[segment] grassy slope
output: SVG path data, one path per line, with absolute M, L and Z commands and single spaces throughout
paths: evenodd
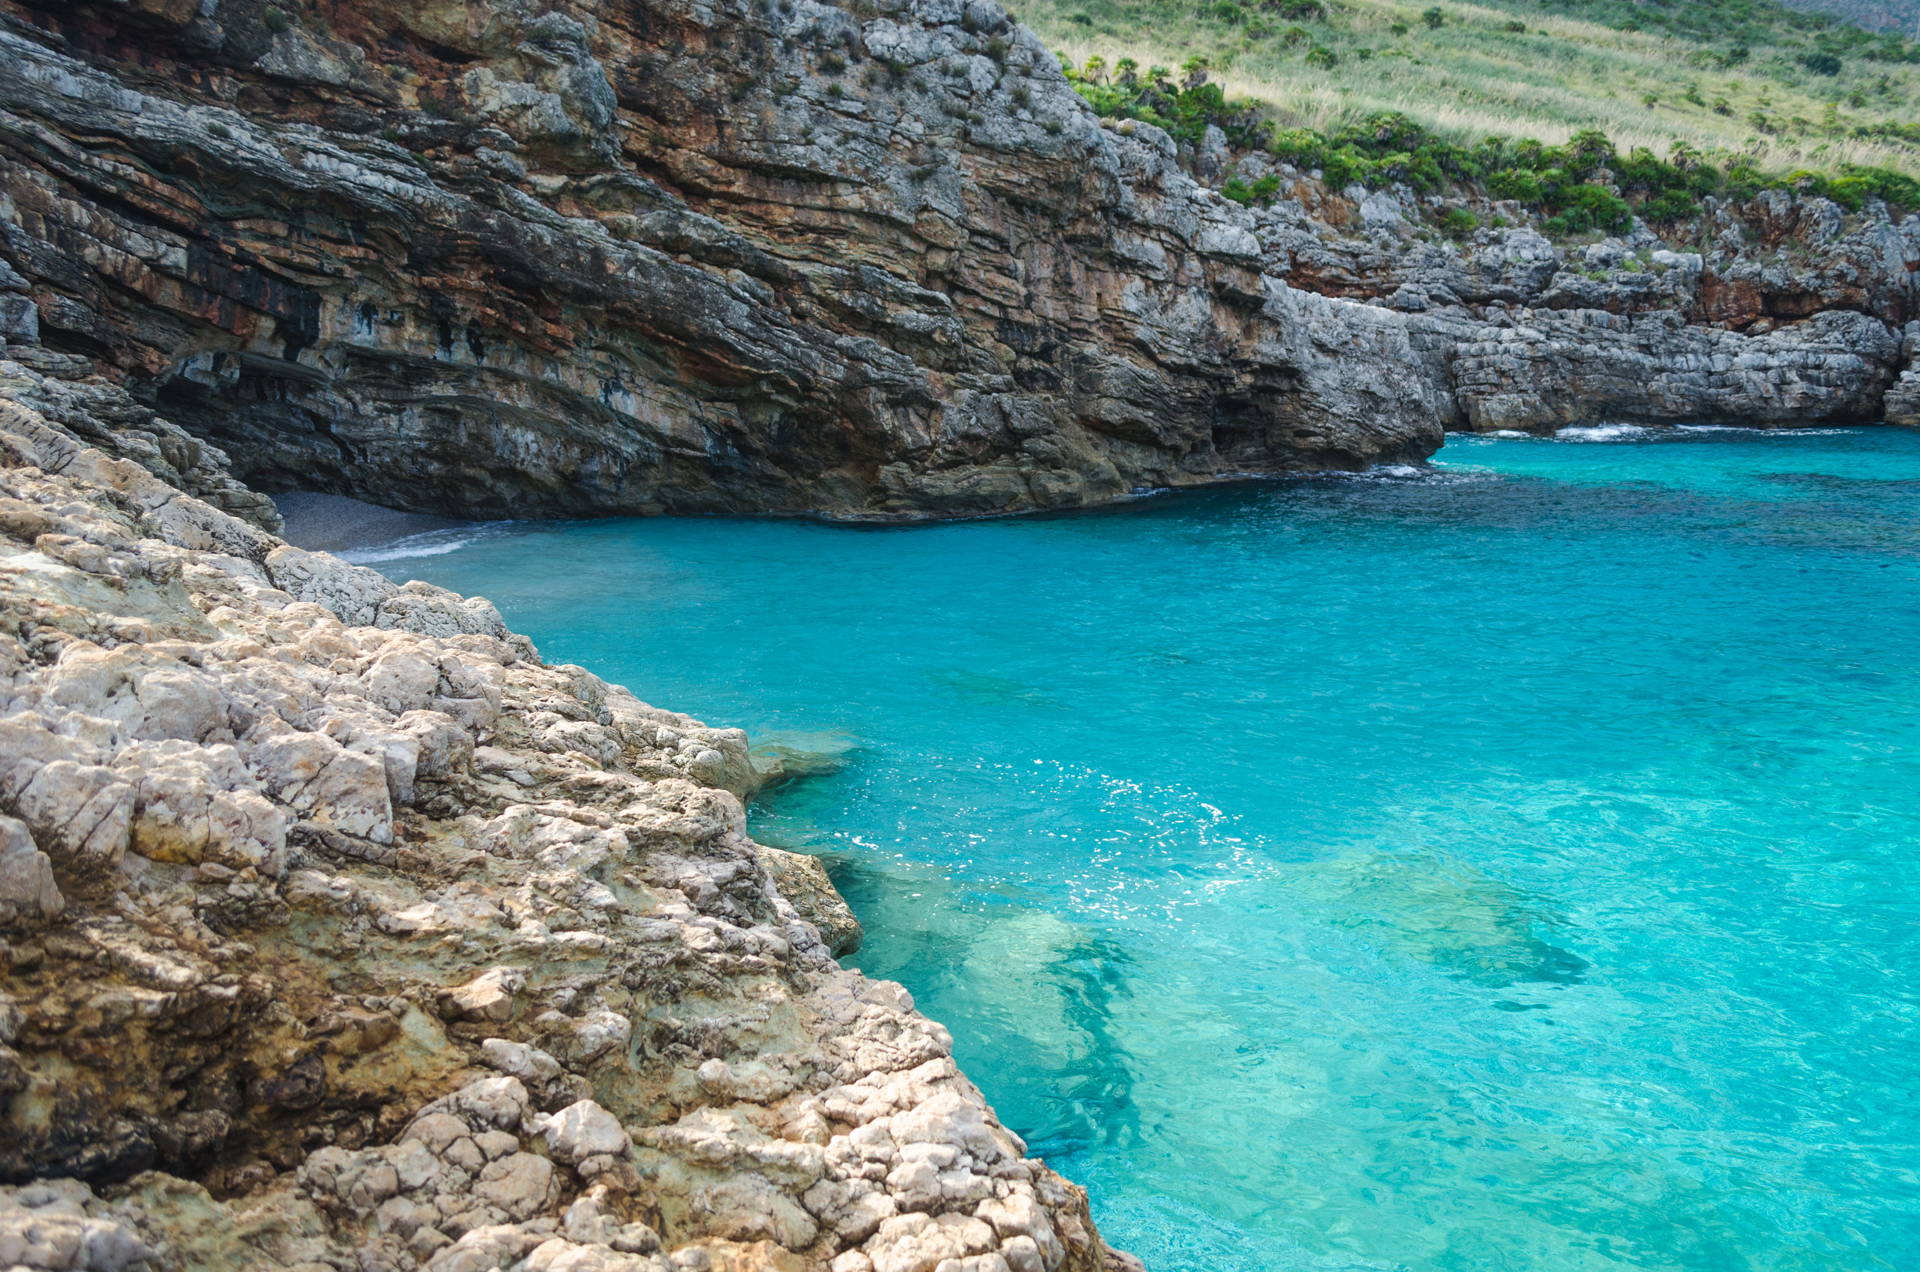
M 1869 30 L 1894 32 L 1913 37 L 1920 32 L 1920 0 L 1786 0 L 1790 7 L 1807 11 L 1829 13 L 1852 22 Z
M 1015 0 L 1018 16 L 1076 64 L 1091 55 L 1177 67 L 1192 56 L 1205 56 L 1226 90 L 1267 103 L 1281 123 L 1327 131 L 1380 110 L 1400 111 L 1463 144 L 1493 135 L 1560 143 L 1579 130 L 1599 127 L 1621 147 L 1648 146 L 1663 154 L 1676 141 L 1719 155 L 1744 153 L 1767 171 L 1872 164 L 1920 174 L 1920 141 L 1860 137 L 1856 128 L 1881 124 L 1912 125 L 1920 115 L 1920 62 L 1868 59 L 1866 49 L 1920 57 L 1920 50 L 1760 0 L 1678 0 L 1640 5 L 1628 0 L 1494 0 L 1486 5 L 1437 0 L 1445 22 L 1435 29 L 1422 22 L 1423 0 L 1328 0 L 1325 19 L 1301 21 L 1249 0 Z M 1825 51 L 1840 58 L 1838 74 L 1814 74 L 1800 60 Z M 1338 57 L 1331 68 L 1308 59 L 1316 46 Z M 1750 50 L 1743 61 L 1721 64 L 1742 45 Z

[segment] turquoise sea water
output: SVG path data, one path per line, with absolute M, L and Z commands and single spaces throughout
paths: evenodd
M 657 702 L 776 741 L 844 752 L 844 768 L 776 797 L 755 815 L 761 838 L 823 853 L 870 933 L 857 965 L 908 985 L 1011 1127 L 1092 1194 L 1105 1234 L 1158 1272 L 1665 1269 L 1791 1272 L 1920 1267 L 1920 435 L 1886 430 L 1644 433 L 1618 429 L 1575 440 L 1452 439 L 1431 470 L 1218 488 L 1082 515 L 882 530 L 723 520 L 517 525 L 417 539 L 376 557 L 384 570 L 488 595 L 553 658 L 581 662 Z

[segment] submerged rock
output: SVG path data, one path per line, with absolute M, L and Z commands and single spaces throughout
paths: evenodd
M 755 785 L 745 737 L 651 708 L 579 668 L 547 664 L 482 601 L 388 580 L 320 553 L 299 551 L 15 401 L 0 401 L 0 1084 L 0 1262 L 32 1268 L 788 1269 L 1090 1269 L 1135 1266 L 1101 1245 L 1081 1192 L 1028 1157 L 954 1065 L 947 1031 L 915 1013 L 906 992 L 836 965 L 857 926 L 816 865 L 748 839 L 740 799 Z

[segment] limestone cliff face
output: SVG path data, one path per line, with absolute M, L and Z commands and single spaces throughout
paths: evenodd
M 1642 225 L 1627 237 L 1580 245 L 1554 244 L 1526 224 L 1526 211 L 1511 203 L 1478 210 L 1520 223 L 1512 228 L 1479 231 L 1469 243 L 1445 243 L 1424 226 L 1453 200 L 1354 189 L 1338 197 L 1291 172 L 1300 197 L 1254 214 L 1267 270 L 1299 286 L 1338 296 L 1365 297 L 1402 313 L 1451 404 L 1449 427 L 1541 431 L 1592 422 L 1705 422 L 1756 426 L 1905 419 L 1888 390 L 1912 363 L 1911 331 L 1920 312 L 1920 216 L 1894 220 L 1878 205 L 1850 216 L 1824 198 L 1768 191 L 1748 204 L 1714 203 L 1703 227 L 1704 239 L 1676 250 Z
M 254 487 L 321 486 L 404 507 L 501 514 L 731 510 L 886 515 L 973 513 L 1085 503 L 1229 471 L 1343 467 L 1426 454 L 1438 444 L 1442 401 L 1418 368 L 1397 315 L 1290 289 L 1264 274 L 1246 216 L 1147 147 L 1117 140 L 1081 108 L 1040 43 L 982 0 L 884 0 L 853 11 L 802 0 L 653 0 L 608 6 L 460 3 L 25 5 L 0 3 L 0 122 L 6 249 L 46 344 L 96 358 L 174 421 L 227 447 Z
M 120 433 L 103 416 L 139 412 L 113 387 L 49 358 L 0 365 L 0 832 L 0 1266 L 52 1270 L 414 1268 L 451 1272 L 1095 1272 L 1139 1267 L 1101 1245 L 1081 1192 L 1030 1158 L 953 1064 L 947 1031 L 917 1014 L 904 990 L 839 968 L 821 935 L 851 922 L 816 865 L 762 848 L 746 836 L 740 799 L 758 780 L 741 735 L 649 707 L 578 667 L 549 665 L 486 604 L 302 551 L 174 486 L 124 455 L 149 455 L 151 430 Z M 28 391 L 91 414 L 105 450 L 25 402 Z M 191 469 L 211 484 L 223 456 L 203 449 Z
M 253 487 L 331 489 L 406 508 L 484 515 L 741 511 L 883 517 L 972 514 L 1076 505 L 1237 472 L 1343 468 L 1429 454 L 1446 427 L 1550 428 L 1573 419 L 1873 420 L 1904 363 L 1898 328 L 1914 317 L 1920 225 L 1777 196 L 1719 212 L 1706 251 L 1670 252 L 1649 236 L 1572 252 L 1521 227 L 1458 246 L 1437 242 L 1400 192 L 1331 191 L 1293 172 L 1294 198 L 1254 213 L 1195 183 L 1165 135 L 1147 126 L 1103 127 L 1067 88 L 1047 51 L 988 0 L 625 0 L 622 4 L 495 1 L 0 0 L 0 335 L 89 357 L 165 418 L 227 448 Z M 1809 324 L 1837 310 L 1871 322 Z

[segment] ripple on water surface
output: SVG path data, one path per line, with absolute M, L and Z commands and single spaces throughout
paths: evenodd
M 1805 430 L 1790 436 L 1711 431 L 1547 440 L 1455 438 L 1431 474 L 1231 487 L 1086 515 L 886 530 L 730 520 L 613 522 L 447 533 L 386 555 L 381 568 L 488 595 L 552 657 L 586 663 L 651 700 L 772 739 L 830 732 L 838 764 L 755 814 L 760 836 L 824 853 L 870 931 L 861 967 L 908 983 L 1013 1128 L 1091 1192 L 1106 1234 L 1162 1272 L 1232 1269 L 1831 1270 L 1914 1268 L 1920 1252 L 1920 436 L 1893 431 Z

